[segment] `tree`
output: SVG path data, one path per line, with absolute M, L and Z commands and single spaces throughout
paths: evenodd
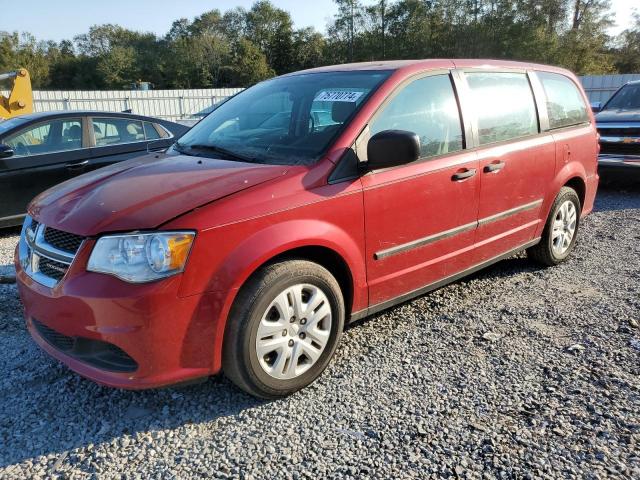
M 247 87 L 273 76 L 275 71 L 268 65 L 266 57 L 257 46 L 247 39 L 242 38 L 235 47 L 232 64 L 225 69 L 226 80 L 229 86 L 240 86 Z
M 615 65 L 618 71 L 625 72 L 640 72 L 640 11 L 634 11 L 633 17 L 634 22 L 632 26 L 622 32 L 617 40 L 618 48 L 615 52 Z
M 191 19 L 181 18 L 174 21 L 166 35 L 159 37 L 152 33 L 135 31 L 111 24 L 92 26 L 88 32 L 58 43 L 38 40 L 28 33 L 0 32 L 0 72 L 23 67 L 29 68 L 35 88 L 83 89 L 124 88 L 138 80 L 151 81 L 156 88 L 194 88 L 248 85 L 277 74 L 326 64 L 384 59 L 482 57 L 528 60 L 564 66 L 580 74 L 637 72 L 640 68 L 640 17 L 635 13 L 634 24 L 615 39 L 606 34 L 611 24 L 609 0 L 368 0 L 365 7 L 361 0 L 334 0 L 338 10 L 323 35 L 312 28 L 295 29 L 290 14 L 266 0 L 258 0 L 248 10 L 240 7 L 225 11 L 213 9 Z
M 289 13 L 272 5 L 269 1 L 262 0 L 255 3 L 246 15 L 246 36 L 249 41 L 259 48 L 266 58 L 268 63 L 276 73 L 281 74 L 291 71 L 293 55 L 293 23 Z

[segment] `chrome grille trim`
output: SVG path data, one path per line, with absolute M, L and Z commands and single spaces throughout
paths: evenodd
M 44 237 L 46 226 L 41 224 L 27 216 L 24 223 L 19 245 L 19 256 L 22 267 L 27 275 L 36 282 L 53 289 L 64 277 L 75 257 L 75 254 L 57 248 L 46 241 Z M 40 259 L 45 257 L 49 262 L 54 262 L 59 266 L 64 267 L 64 271 L 56 271 L 55 276 L 50 276 L 45 273 L 51 273 L 51 269 L 45 268 L 45 272 L 40 270 Z M 78 248 L 79 251 L 84 241 L 83 239 Z

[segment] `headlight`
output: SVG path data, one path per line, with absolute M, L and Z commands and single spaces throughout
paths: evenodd
M 94 247 L 89 260 L 87 269 L 90 271 L 110 274 L 129 282 L 138 283 L 147 282 L 170 276 L 183 271 L 195 236 L 195 232 L 156 232 L 152 233 L 126 234 L 122 235 L 109 235 L 99 238 Z

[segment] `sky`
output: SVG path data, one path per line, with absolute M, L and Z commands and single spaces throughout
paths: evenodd
M 27 31 L 33 34 L 40 40 L 54 40 L 71 39 L 76 35 L 87 32 L 90 26 L 95 24 L 114 23 L 130 29 L 154 32 L 159 35 L 164 35 L 169 29 L 173 21 L 181 17 L 192 18 L 206 11 L 216 8 L 223 11 L 240 6 L 248 9 L 256 0 L 109 0 L 105 1 L 89 0 L 28 0 L 26 9 L 18 0 L 0 0 L 0 31 Z M 290 12 L 297 28 L 312 26 L 324 33 L 328 22 L 336 11 L 335 3 L 331 0 L 271 0 L 273 4 Z M 628 27 L 631 23 L 632 6 L 640 7 L 638 0 L 611 0 L 617 24 L 609 33 L 616 34 Z M 364 4 L 372 4 L 375 0 L 365 0 Z

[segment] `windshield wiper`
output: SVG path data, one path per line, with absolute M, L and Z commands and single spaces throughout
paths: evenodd
M 237 160 L 245 162 L 252 163 L 256 161 L 256 159 L 252 157 L 247 156 L 234 152 L 225 148 L 214 145 L 206 144 L 200 144 L 186 145 L 176 142 L 175 146 L 177 147 L 176 150 L 181 153 L 189 154 L 186 150 L 192 151 L 201 150 L 208 151 L 220 154 L 224 156 L 228 159 Z

